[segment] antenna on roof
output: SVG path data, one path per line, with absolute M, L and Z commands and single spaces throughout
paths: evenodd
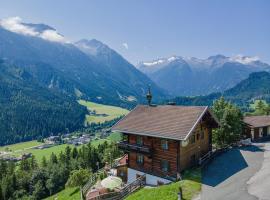
M 148 88 L 148 92 L 146 96 L 147 102 L 148 100 L 148 105 L 151 106 L 152 97 L 151 90 L 151 86 L 149 83 Z

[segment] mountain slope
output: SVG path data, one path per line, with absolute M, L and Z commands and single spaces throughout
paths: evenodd
M 120 82 L 125 88 L 135 94 L 134 97 L 130 96 L 126 98 L 119 92 L 119 96 L 123 97 L 123 100 L 131 100 L 131 101 L 142 93 L 144 94 L 148 91 L 145 91 L 146 86 L 151 85 L 151 87 L 156 99 L 160 99 L 162 97 L 161 94 L 165 94 L 165 92 L 158 88 L 156 86 L 148 77 L 137 69 L 120 55 L 115 51 L 106 45 L 99 41 L 95 39 L 90 40 L 82 39 L 74 44 L 83 52 L 89 56 L 93 60 L 94 60 L 105 68 L 105 70 L 109 77 Z
M 32 75 L 36 77 L 44 87 L 54 88 L 69 95 L 74 95 L 100 103 L 119 105 L 126 106 L 144 101 L 147 85 L 151 84 L 156 93 L 156 97 L 161 97 L 165 95 L 149 78 L 137 70 L 134 66 L 130 64 L 117 54 L 113 56 L 113 62 L 109 65 L 102 55 L 92 56 L 87 55 L 74 45 L 66 40 L 52 28 L 46 25 L 40 24 L 29 24 L 17 22 L 28 31 L 22 33 L 15 30 L 9 30 L 9 26 L 2 22 L 0 28 L 0 57 L 4 58 L 25 69 Z M 117 72 L 119 65 L 123 71 Z
M 268 64 L 260 62 L 256 57 L 248 57 L 242 56 L 230 57 L 226 57 L 222 55 L 215 55 L 217 56 L 212 56 L 206 59 L 190 58 L 175 56 L 168 58 L 160 59 L 149 62 L 142 62 L 136 67 L 146 74 L 157 84 L 162 88 L 168 90 L 171 94 L 184 96 L 199 95 L 203 95 L 215 92 L 222 92 L 234 86 L 242 80 L 246 79 L 250 73 L 261 71 L 270 71 L 270 67 Z
M 0 145 L 33 139 L 40 136 L 44 137 L 49 135 L 67 131 L 67 129 L 71 131 L 79 128 L 83 126 L 85 115 L 87 111 L 84 107 L 79 105 L 71 98 L 63 95 L 55 90 L 42 87 L 38 83 L 26 70 L 3 62 L 5 61 L 0 60 L 0 108 L 1 112 L 0 119 Z
M 226 99 L 234 103 L 235 103 L 244 109 L 246 109 L 251 102 L 257 99 L 263 99 L 267 101 L 268 102 L 270 102 L 270 73 L 266 72 L 255 72 L 250 74 L 248 78 L 244 80 L 239 83 L 234 87 L 228 90 L 227 90 L 223 93 L 213 93 L 209 95 L 204 96 L 188 97 L 178 97 L 172 100 L 173 101 L 180 105 L 212 105 L 213 101 L 221 97 L 222 95 Z

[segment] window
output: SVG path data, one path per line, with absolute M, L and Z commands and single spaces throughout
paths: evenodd
M 192 135 L 190 138 L 190 142 L 191 144 L 195 143 L 195 135 Z
M 197 140 L 201 139 L 200 138 L 200 134 L 198 132 L 197 136 Z
M 161 160 L 161 170 L 164 172 L 168 172 L 169 170 L 169 166 L 170 168 L 169 163 L 167 160 Z
M 204 131 L 201 131 L 201 138 L 203 141 L 204 137 Z
M 166 140 L 161 140 L 161 148 L 164 150 L 168 150 L 168 141 Z
M 136 139 L 136 144 L 142 146 L 143 144 L 143 140 L 142 136 L 137 136 Z
M 192 166 L 196 164 L 196 156 L 193 154 L 190 158 L 190 163 Z
M 137 164 L 143 165 L 144 161 L 144 156 L 141 154 L 137 154 Z

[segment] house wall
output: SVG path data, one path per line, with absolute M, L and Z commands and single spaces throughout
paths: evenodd
M 144 154 L 144 164 L 137 164 L 137 154 L 140 153 L 132 150 L 129 152 L 128 167 L 155 176 L 164 177 L 168 176 L 175 177 L 182 171 L 190 167 L 195 164 L 198 164 L 199 158 L 207 153 L 212 150 L 212 128 L 217 128 L 217 124 L 208 112 L 201 120 L 190 135 L 186 142 L 191 140 L 191 138 L 194 134 L 195 138 L 195 143 L 188 142 L 186 146 L 181 145 L 183 141 L 175 140 L 168 140 L 168 144 L 169 146 L 168 150 L 163 150 L 161 147 L 161 138 L 157 138 L 148 136 L 143 136 L 143 145 L 147 146 L 153 150 L 153 154 Z M 170 170 L 167 172 L 163 172 L 161 169 L 161 163 L 162 159 L 168 161 L 170 165 Z M 136 144 L 136 139 L 137 135 L 132 134 L 128 134 L 128 140 L 130 144 Z M 203 139 L 201 136 L 203 132 Z
M 204 125 L 203 122 L 201 126 L 199 123 L 193 132 L 190 136 L 185 142 L 189 143 L 185 146 L 183 144 L 184 142 L 181 142 L 180 149 L 180 169 L 181 171 L 186 169 L 192 166 L 193 165 L 198 163 L 200 157 L 206 154 L 211 149 L 210 144 L 211 146 L 211 141 L 210 143 L 211 138 L 209 138 L 212 133 L 212 132 L 211 128 L 208 128 L 205 123 Z M 191 144 L 191 139 L 194 134 L 195 138 L 195 142 Z M 203 139 L 201 138 L 201 134 L 203 131 L 204 135 Z M 195 156 L 195 160 L 192 159 L 193 154 Z M 196 137 L 198 136 L 199 138 Z
M 177 170 L 180 167 L 177 167 L 179 151 L 180 142 L 179 141 L 171 140 L 167 140 L 168 142 L 168 150 L 163 150 L 161 146 L 161 140 L 163 139 L 158 138 L 143 136 L 143 145 L 153 149 L 153 154 L 151 155 L 144 155 L 144 161 L 143 165 L 137 163 L 137 156 L 138 152 L 129 152 L 129 167 L 137 170 L 146 172 L 154 174 L 158 174 L 161 176 L 176 176 Z M 165 160 L 169 162 L 170 168 L 169 172 L 163 172 L 161 169 L 161 160 Z M 134 144 L 136 144 L 136 135 L 129 135 L 129 143 Z
M 161 147 L 161 140 L 163 139 L 143 136 L 144 146 L 147 146 L 153 149 L 153 155 L 144 155 L 144 161 L 143 165 L 137 163 L 137 152 L 129 152 L 129 167 L 134 169 L 155 175 L 157 174 L 163 177 L 167 176 L 176 176 L 177 172 L 180 172 L 190 167 L 195 164 L 198 164 L 199 158 L 207 153 L 211 150 L 211 142 L 212 128 L 208 127 L 206 123 L 202 122 L 201 124 L 200 122 L 187 140 L 188 144 L 187 146 L 183 146 L 181 141 L 168 140 L 168 144 L 169 146 L 168 150 L 163 150 Z M 163 172 L 161 169 L 161 160 L 167 160 L 170 164 L 170 172 Z M 136 135 L 129 135 L 129 143 L 136 144 Z M 195 142 L 191 144 L 191 138 L 194 134 L 195 138 Z M 194 161 L 192 158 L 193 154 L 195 157 Z M 203 131 L 203 139 L 201 136 Z
M 163 178 L 142 172 L 134 169 L 128 168 L 128 178 L 127 182 L 130 183 L 136 180 L 137 176 L 139 175 L 143 175 L 145 174 L 146 176 L 146 184 L 149 185 L 157 185 L 159 181 L 160 182 L 161 182 L 165 184 L 171 183 L 172 182 L 168 180 Z
M 127 165 L 121 165 L 123 166 L 118 166 L 117 169 L 117 176 L 120 177 L 121 177 L 121 178 L 124 182 L 128 182 L 127 181 L 128 170 Z
M 266 127 L 258 127 L 254 128 L 246 127 L 244 131 L 244 133 L 247 137 L 253 139 L 251 140 L 256 140 L 267 135 L 270 135 L 270 126 Z

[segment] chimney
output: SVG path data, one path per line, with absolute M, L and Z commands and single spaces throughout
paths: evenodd
M 152 97 L 150 84 L 148 87 L 148 92 L 146 96 L 147 102 L 148 100 L 148 105 L 151 106 Z

